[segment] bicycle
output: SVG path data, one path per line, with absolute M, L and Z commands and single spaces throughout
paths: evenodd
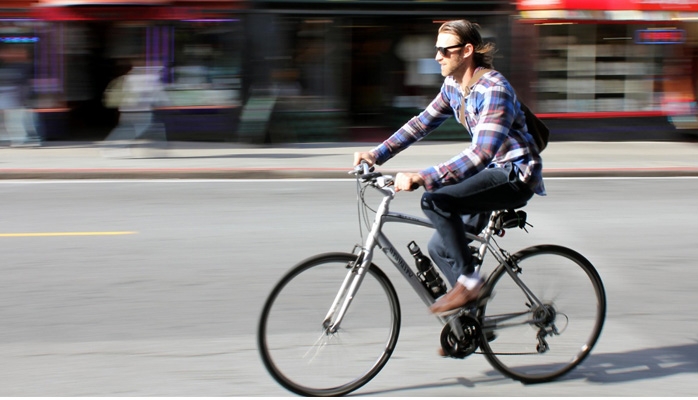
M 380 247 L 427 307 L 447 289 L 436 270 L 419 267 L 413 270 L 382 232 L 383 224 L 398 222 L 434 229 L 430 220 L 388 210 L 395 193 L 392 176 L 380 174 L 362 163 L 351 172 L 356 175 L 360 218 L 369 226 L 368 211 L 376 213 L 363 245 L 356 245 L 351 253 L 325 253 L 301 261 L 287 272 L 273 288 L 263 307 L 257 333 L 258 348 L 266 369 L 280 385 L 297 394 L 309 396 L 337 396 L 347 394 L 363 386 L 379 373 L 393 353 L 399 336 L 401 312 L 396 290 L 386 274 L 372 262 L 375 248 Z M 486 227 L 479 235 L 467 235 L 477 245 L 471 246 L 479 272 L 487 253 L 499 264 L 487 275 L 479 300 L 453 312 L 435 317 L 443 326 L 440 339 L 442 348 L 449 357 L 464 358 L 480 350 L 494 368 L 510 378 L 526 383 L 548 382 L 568 373 L 587 357 L 600 336 L 606 313 L 606 298 L 602 280 L 593 265 L 579 253 L 568 248 L 551 244 L 532 246 L 511 254 L 498 245 L 495 236 L 503 236 L 505 229 L 530 227 L 522 207 L 492 212 Z M 364 200 L 367 187 L 382 193 L 382 199 L 377 209 L 373 211 Z M 412 241 L 409 252 L 424 257 Z

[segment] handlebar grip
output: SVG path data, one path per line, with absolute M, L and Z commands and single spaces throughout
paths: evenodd
M 420 185 L 416 183 L 412 183 L 410 187 L 410 190 L 413 191 L 419 188 L 420 186 Z

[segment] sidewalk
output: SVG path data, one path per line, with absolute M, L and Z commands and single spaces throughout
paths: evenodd
M 38 148 L 0 148 L 0 179 L 123 179 L 138 178 L 219 179 L 312 178 L 348 178 L 354 152 L 371 149 L 377 143 L 327 143 L 257 146 L 233 143 L 171 142 L 159 147 L 147 144 L 132 150 L 130 155 L 119 158 L 106 158 L 101 155 L 99 142 L 49 142 Z M 698 176 L 698 143 L 670 142 L 551 142 L 543 154 L 545 176 Z M 468 143 L 440 142 L 420 142 L 407 149 L 399 156 L 388 162 L 381 170 L 388 173 L 424 168 L 446 160 L 463 150 Z

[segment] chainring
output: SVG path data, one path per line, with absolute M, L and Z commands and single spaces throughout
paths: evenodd
M 455 358 L 464 358 L 472 354 L 478 349 L 481 335 L 481 328 L 479 323 L 476 319 L 469 315 L 462 315 L 458 318 L 462 328 L 464 336 L 460 341 L 455 335 L 450 324 L 446 324 L 442 330 L 440 339 L 442 348 L 448 356 Z

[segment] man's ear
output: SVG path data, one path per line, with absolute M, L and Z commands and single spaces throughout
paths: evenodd
M 463 58 L 466 58 L 473 55 L 474 51 L 474 47 L 472 44 L 468 43 L 464 46 L 464 49 Z

